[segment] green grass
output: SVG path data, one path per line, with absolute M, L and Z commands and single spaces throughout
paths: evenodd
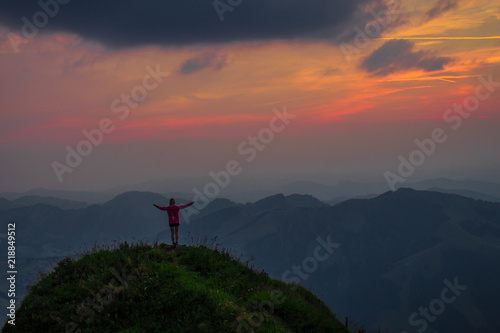
M 124 243 L 113 249 L 95 249 L 76 260 L 69 258 L 60 261 L 51 273 L 43 276 L 31 287 L 16 315 L 16 325 L 5 324 L 2 332 L 211 332 L 348 332 L 326 305 L 306 289 L 269 278 L 266 273 L 256 271 L 233 257 L 226 251 L 199 246 L 182 246 L 174 248 L 165 244 L 130 244 Z

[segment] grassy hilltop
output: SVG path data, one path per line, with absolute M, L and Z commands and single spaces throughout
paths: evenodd
M 255 271 L 223 251 L 202 246 L 181 246 L 175 249 L 167 245 L 130 244 L 124 243 L 113 249 L 97 249 L 84 255 L 78 260 L 67 258 L 61 261 L 50 274 L 40 277 L 37 283 L 32 286 L 16 313 L 15 326 L 6 323 L 1 332 L 256 332 L 349 332 L 324 303 L 304 288 L 269 278 L 265 273 Z

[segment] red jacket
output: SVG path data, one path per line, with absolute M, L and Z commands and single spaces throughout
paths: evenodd
M 168 213 L 169 220 L 169 224 L 178 224 L 179 222 L 179 210 L 187 207 L 195 203 L 191 201 L 191 203 L 183 205 L 178 206 L 176 205 L 171 205 L 166 207 L 162 207 L 155 204 L 153 205 L 156 207 L 161 210 L 166 210 Z

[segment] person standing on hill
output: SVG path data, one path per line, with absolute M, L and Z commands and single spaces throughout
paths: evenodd
M 155 204 L 152 204 L 156 207 L 161 210 L 166 210 L 168 214 L 169 220 L 169 224 L 171 232 L 171 237 L 174 248 L 178 245 L 178 241 L 179 237 L 178 233 L 179 225 L 179 210 L 187 207 L 195 203 L 193 202 L 183 205 L 178 205 L 180 206 L 175 205 L 175 199 L 171 197 L 170 201 L 170 205 L 166 207 L 162 207 Z

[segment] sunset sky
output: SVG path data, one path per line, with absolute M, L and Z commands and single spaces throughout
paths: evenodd
M 227 162 L 235 159 L 242 168 L 240 176 L 283 175 L 319 181 L 359 179 L 383 182 L 387 171 L 398 175 L 399 156 L 408 159 L 417 146 L 414 140 L 432 140 L 434 129 L 441 129 L 441 139 L 407 180 L 436 177 L 494 180 L 500 168 L 500 2 L 482 0 L 382 1 L 359 0 L 353 1 L 248 0 L 236 1 L 90 1 L 74 0 L 10 1 L 0 2 L 0 153 L 1 191 L 23 191 L 40 187 L 71 190 L 97 190 L 152 180 L 207 175 L 211 171 L 225 170 Z M 68 149 L 88 154 L 72 166 L 67 163 Z M 84 130 L 94 134 L 95 144 L 87 145 Z M 255 147 L 249 137 L 257 137 Z

